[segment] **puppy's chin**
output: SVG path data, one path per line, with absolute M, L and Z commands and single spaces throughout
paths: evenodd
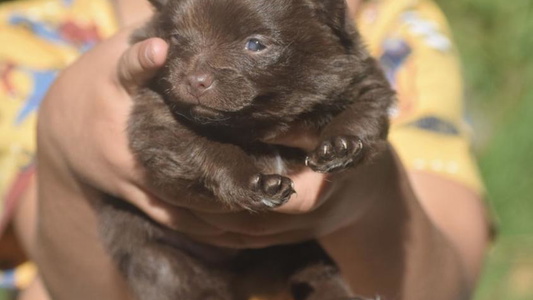
M 190 107 L 189 112 L 190 117 L 193 122 L 200 124 L 206 124 L 221 123 L 229 120 L 230 118 L 229 114 L 221 111 L 204 106 L 200 105 L 195 105 Z

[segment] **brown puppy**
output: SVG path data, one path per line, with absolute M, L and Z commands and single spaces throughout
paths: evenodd
M 368 55 L 347 15 L 345 0 L 151 0 L 156 9 L 153 19 L 133 36 L 135 41 L 157 36 L 171 44 L 167 64 L 150 86 L 139 91 L 130 121 L 129 133 L 132 149 L 139 162 L 146 170 L 146 179 L 152 188 L 185 202 L 189 198 L 207 197 L 231 206 L 259 211 L 276 207 L 287 201 L 294 192 L 292 182 L 285 174 L 305 164 L 317 172 L 335 172 L 367 160 L 384 145 L 388 129 L 387 111 L 393 100 L 393 93 L 374 60 Z M 314 242 L 252 250 L 235 251 L 198 244 L 185 237 L 164 229 L 121 201 L 108 197 L 100 208 L 103 232 L 108 247 L 138 298 L 142 300 L 198 299 L 245 300 L 252 295 L 276 295 L 287 289 L 295 299 L 345 299 L 350 295 L 325 252 Z M 321 144 L 310 153 L 284 147 L 267 146 L 263 141 L 289 131 L 296 126 L 320 132 Z

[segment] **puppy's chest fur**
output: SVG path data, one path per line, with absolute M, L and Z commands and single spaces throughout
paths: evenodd
M 355 28 L 348 18 L 345 0 L 150 0 L 156 9 L 153 19 L 133 36 L 133 42 L 157 36 L 169 44 L 168 62 L 148 87 L 141 89 L 136 97 L 128 128 L 131 149 L 140 166 L 144 167 L 147 186 L 178 206 L 191 201 L 215 202 L 236 209 L 260 213 L 285 204 L 295 192 L 293 182 L 287 175 L 306 167 L 320 173 L 334 173 L 354 167 L 369 160 L 385 147 L 388 128 L 388 110 L 394 98 L 394 94 L 374 59 L 368 55 Z M 295 300 L 336 300 L 352 296 L 331 260 L 314 240 L 299 244 L 235 251 L 197 244 L 184 235 L 171 232 L 147 218 L 143 213 L 119 200 L 109 197 L 99 209 L 106 245 L 137 298 L 143 300 L 191 299 L 244 300 L 256 294 L 275 294 L 287 290 Z M 261 141 L 292 131 L 297 126 L 319 133 L 318 147 L 309 152 L 287 147 L 268 145 Z

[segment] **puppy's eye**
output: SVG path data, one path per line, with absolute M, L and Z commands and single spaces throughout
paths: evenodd
M 255 38 L 251 38 L 253 39 L 249 39 L 246 44 L 246 50 L 254 52 L 258 52 L 262 51 L 266 49 L 266 46 L 259 40 Z

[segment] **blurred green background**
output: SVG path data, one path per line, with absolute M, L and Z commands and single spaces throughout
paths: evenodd
M 462 57 L 466 82 L 466 92 L 468 104 L 468 115 L 474 127 L 474 147 L 488 192 L 488 199 L 495 213 L 496 219 L 499 224 L 499 235 L 489 257 L 488 263 L 477 292 L 476 300 L 533 300 L 533 110 L 533 18 L 533 0 L 436 0 L 447 15 Z
M 476 300 L 533 300 L 533 177 L 533 92 L 533 61 L 530 57 L 533 53 L 533 0 L 436 0 L 441 6 L 448 17 L 461 53 L 464 66 L 468 112 L 468 117 L 472 122 L 475 134 L 474 147 L 488 192 L 488 200 L 494 211 L 499 227 L 499 235 L 490 253 L 487 265 L 476 294 Z

